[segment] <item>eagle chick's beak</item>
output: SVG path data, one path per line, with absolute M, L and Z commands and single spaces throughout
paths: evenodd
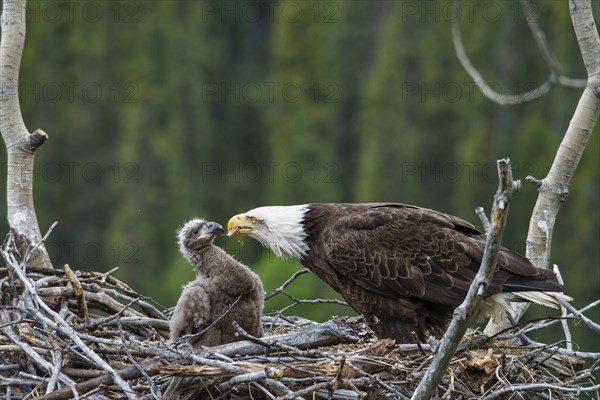
M 208 231 L 209 232 L 207 233 L 216 235 L 225 233 L 225 231 L 221 225 L 215 222 L 211 222 L 207 225 Z
M 254 225 L 250 219 L 244 214 L 238 214 L 231 218 L 228 223 L 227 228 L 228 231 L 227 236 L 233 236 L 239 234 L 246 234 L 254 230 Z
M 196 236 L 196 240 L 203 240 L 215 238 L 213 237 L 217 235 L 225 233 L 225 231 L 221 225 L 215 222 L 208 222 L 204 228 L 203 229 L 203 233 L 197 237 Z

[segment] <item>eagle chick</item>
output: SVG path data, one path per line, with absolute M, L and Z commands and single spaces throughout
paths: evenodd
M 264 302 L 264 292 L 262 283 L 258 276 L 247 267 L 237 261 L 223 250 L 213 244 L 214 237 L 225 232 L 220 224 L 199 219 L 193 219 L 185 224 L 178 232 L 178 241 L 180 252 L 196 269 L 197 276 L 195 280 L 185 285 L 173 313 L 170 324 L 170 340 L 174 341 L 185 335 L 193 335 L 187 340 L 197 351 L 204 346 L 214 346 L 239 340 L 232 325 L 235 320 L 248 334 L 258 337 L 263 335 L 261 320 Z

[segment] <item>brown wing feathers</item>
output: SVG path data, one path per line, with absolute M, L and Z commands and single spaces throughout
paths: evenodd
M 312 249 L 304 264 L 344 296 L 351 306 L 361 313 L 377 317 L 371 325 L 379 335 L 413 342 L 412 329 L 422 338 L 426 331 L 439 332 L 444 328 L 454 308 L 462 302 L 479 268 L 485 245 L 485 237 L 471 224 L 458 218 L 431 210 L 400 204 L 314 204 L 305 217 L 305 226 L 309 235 L 307 239 Z M 488 290 L 488 296 L 503 292 L 518 291 L 562 291 L 552 271 L 536 269 L 526 258 L 502 248 L 498 263 L 498 269 Z

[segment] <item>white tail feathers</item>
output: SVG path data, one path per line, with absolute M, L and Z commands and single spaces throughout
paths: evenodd
M 528 292 L 514 292 L 513 295 L 518 298 L 527 301 L 548 307 L 555 308 L 560 308 L 561 301 L 568 302 L 574 300 L 571 297 L 559 292 L 530 291 Z
M 500 293 L 484 300 L 479 314 L 477 320 L 481 321 L 486 317 L 490 317 L 497 321 L 501 321 L 507 318 L 507 313 L 510 308 L 508 303 L 513 302 L 526 301 L 553 308 L 559 308 L 562 301 L 568 302 L 574 300 L 563 293 L 557 292 L 531 291 L 522 292 Z

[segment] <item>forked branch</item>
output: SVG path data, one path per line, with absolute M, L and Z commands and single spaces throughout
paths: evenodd
M 487 233 L 487 240 L 480 268 L 470 287 L 466 297 L 462 304 L 455 310 L 453 318 L 444 336 L 432 361 L 431 365 L 412 396 L 412 400 L 425 400 L 431 398 L 440 381 L 446 372 L 451 361 L 470 323 L 477 314 L 483 301 L 486 290 L 494 274 L 501 245 L 501 241 L 508 212 L 508 206 L 513 193 L 520 188 L 520 181 L 513 181 L 509 159 L 498 160 L 499 187 L 494 199 L 491 218 L 491 226 Z

